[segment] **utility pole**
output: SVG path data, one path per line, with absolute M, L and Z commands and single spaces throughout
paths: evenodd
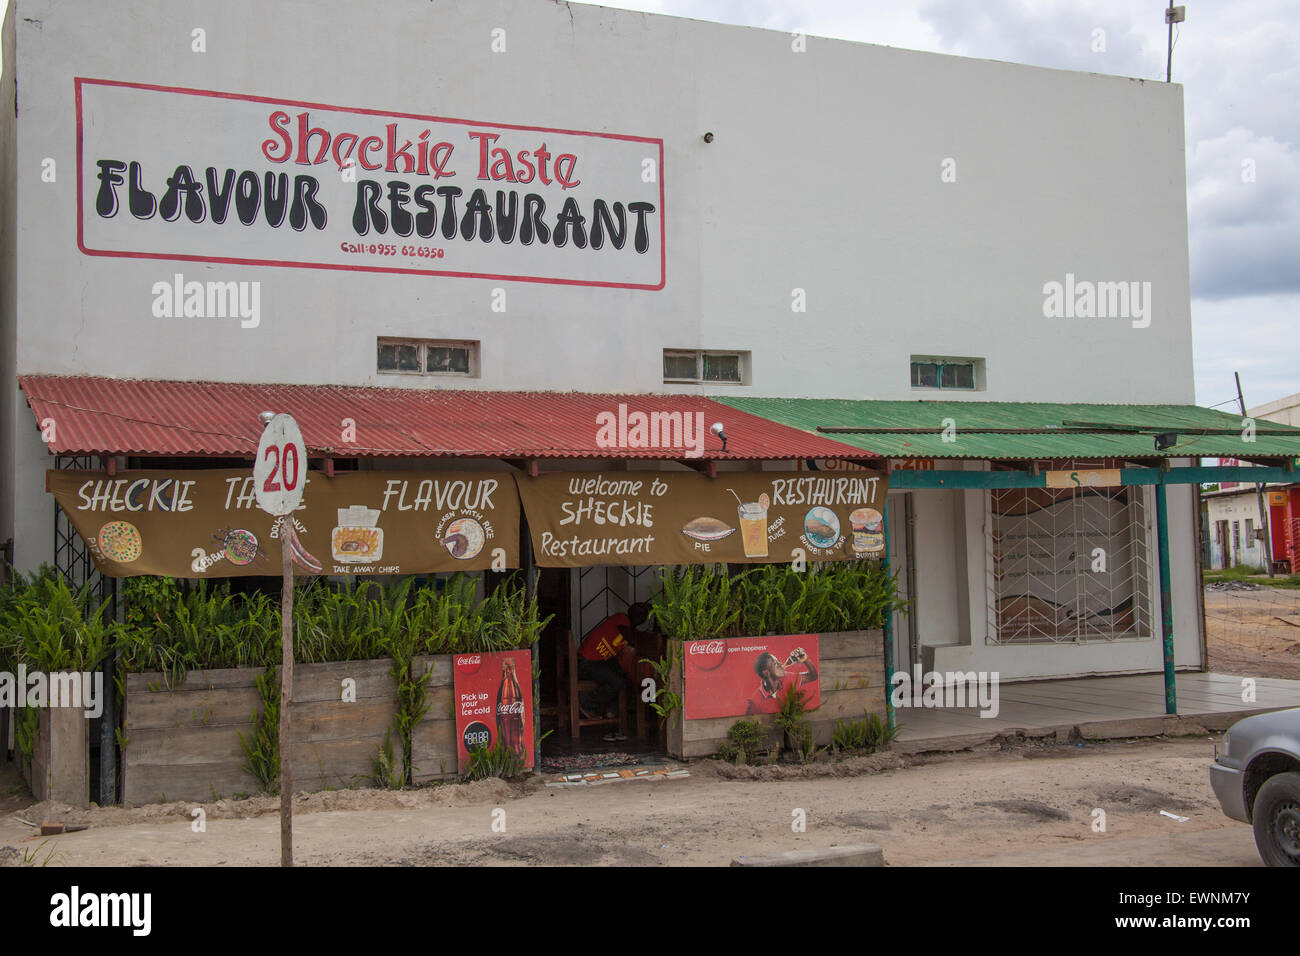
M 1260 517 L 1259 528 L 1262 535 L 1266 569 L 1269 578 L 1274 578 L 1273 564 L 1271 552 L 1271 527 L 1265 509 L 1262 484 L 1256 483 L 1257 499 Z M 1240 383 L 1239 373 L 1234 372 L 1241 412 L 1243 419 L 1247 417 L 1246 409 Z
M 1184 22 L 1186 17 L 1185 6 L 1171 6 L 1165 10 L 1166 22 L 1168 26 L 1167 67 L 1166 81 L 1171 83 L 1173 36 L 1174 24 Z

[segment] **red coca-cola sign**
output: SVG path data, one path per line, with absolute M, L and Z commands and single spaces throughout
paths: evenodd
M 727 655 L 727 646 L 724 640 L 712 640 L 688 642 L 686 646 L 686 653 L 690 657 L 692 666 L 702 670 L 713 670 L 721 666 Z
M 685 688 L 685 715 L 687 719 L 745 716 L 777 712 L 782 696 L 794 687 L 804 694 L 806 709 L 813 710 L 821 705 L 819 643 L 817 634 L 762 637 L 743 637 L 686 642 L 684 674 Z
M 532 670 L 530 652 L 526 650 L 458 655 L 453 658 L 458 760 L 461 771 L 468 766 L 471 747 L 494 747 L 503 743 L 512 749 L 527 769 L 533 766 Z

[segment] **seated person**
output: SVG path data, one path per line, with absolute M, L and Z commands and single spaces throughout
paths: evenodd
M 636 654 L 630 640 L 638 627 L 648 619 L 650 608 L 647 603 L 639 602 L 629 606 L 627 612 L 610 615 L 586 635 L 578 649 L 578 679 L 595 681 L 599 685 L 595 690 L 582 693 L 580 700 L 580 710 L 585 718 L 594 719 L 599 716 L 616 717 L 612 706 L 630 675 L 634 673 Z M 612 734 L 617 739 L 622 734 Z

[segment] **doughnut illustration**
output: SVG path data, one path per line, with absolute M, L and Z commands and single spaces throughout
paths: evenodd
M 141 556 L 143 546 L 141 533 L 134 525 L 126 521 L 117 520 L 106 523 L 99 530 L 98 543 L 103 556 L 111 561 L 122 564 L 133 562 Z

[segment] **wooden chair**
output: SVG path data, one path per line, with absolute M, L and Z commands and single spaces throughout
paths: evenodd
M 557 689 L 560 697 L 557 715 L 561 733 L 568 731 L 575 747 L 580 744 L 581 731 L 584 727 L 605 726 L 618 726 L 620 733 L 626 734 L 627 706 L 627 685 L 621 689 L 617 702 L 617 716 L 611 719 L 601 716 L 593 718 L 583 717 L 580 711 L 580 696 L 583 692 L 596 690 L 599 685 L 593 680 L 579 680 L 577 647 L 570 631 L 566 630 L 557 636 L 556 649 L 556 665 Z

